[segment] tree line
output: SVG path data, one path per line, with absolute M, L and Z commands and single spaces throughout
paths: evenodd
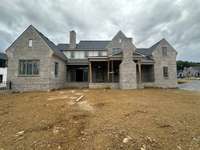
M 188 67 L 199 66 L 200 68 L 200 62 L 194 62 L 186 61 L 178 60 L 177 63 L 177 70 L 182 70 L 185 68 L 183 67 Z

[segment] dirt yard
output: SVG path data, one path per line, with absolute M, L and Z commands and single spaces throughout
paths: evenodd
M 152 150 L 200 150 L 200 93 L 178 90 L 147 89 L 141 90 L 129 90 L 125 91 L 117 90 L 90 90 L 85 89 L 81 90 L 65 90 L 49 92 L 20 93 L 0 95 L 0 150 L 79 150 Z M 84 97 L 78 102 L 75 100 L 84 94 Z

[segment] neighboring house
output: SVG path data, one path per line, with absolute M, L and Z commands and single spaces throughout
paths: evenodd
M 178 72 L 178 76 L 177 74 L 178 78 L 193 77 L 200 77 L 200 66 L 194 66 L 192 67 L 184 67 L 184 69 L 179 71 Z
M 6 85 L 7 77 L 7 57 L 5 53 L 0 53 L 0 88 L 3 87 L 7 86 Z
M 176 69 L 176 57 L 177 53 L 175 49 L 164 39 L 158 42 L 150 48 L 136 48 L 132 41 L 132 39 L 127 37 L 120 30 L 111 41 L 80 41 L 77 45 L 76 40 L 76 35 L 75 31 L 71 31 L 70 34 L 69 44 L 58 44 L 57 46 L 31 25 L 21 35 L 6 51 L 8 56 L 8 80 L 12 82 L 12 86 L 14 90 L 45 90 L 56 89 L 66 87 L 111 88 L 132 89 L 150 87 L 174 88 L 177 86 Z

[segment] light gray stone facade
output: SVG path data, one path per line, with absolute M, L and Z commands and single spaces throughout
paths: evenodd
M 177 53 L 173 47 L 164 39 L 162 39 L 159 43 L 159 44 L 155 49 L 152 54 L 155 61 L 154 67 L 155 81 L 155 87 L 168 88 L 176 88 L 177 86 L 177 76 L 176 61 L 176 57 Z M 168 67 L 168 77 L 164 77 L 163 72 L 163 67 Z M 163 56 L 162 53 L 162 47 L 167 47 L 167 56 Z
M 135 50 L 135 46 L 132 43 L 132 39 L 128 38 L 126 38 L 122 40 L 122 49 L 123 53 L 121 54 L 123 55 L 121 64 L 120 65 L 120 88 L 123 89 L 136 89 L 137 87 L 136 70 L 136 65 L 134 61 L 133 63 L 132 55 Z
M 57 46 L 35 28 L 33 26 L 29 26 L 6 51 L 8 58 L 8 75 L 7 80 L 12 82 L 12 89 L 18 91 L 47 90 L 63 88 L 72 88 L 76 87 L 81 88 L 109 88 L 132 89 L 147 87 L 174 88 L 177 87 L 176 68 L 176 60 L 177 52 L 164 38 L 150 48 L 136 48 L 131 38 L 126 37 L 124 33 L 120 31 L 115 35 L 111 41 L 81 41 L 78 45 L 76 42 L 76 35 L 75 31 L 70 31 L 70 37 L 69 44 L 58 44 Z M 19 60 L 39 60 L 39 75 L 19 75 Z M 57 64 L 58 74 L 55 76 L 55 64 Z M 29 48 L 29 40 L 32 40 L 32 46 Z M 76 54 L 75 58 L 72 56 Z
M 16 91 L 22 91 L 43 90 L 48 90 L 52 89 L 63 88 L 65 79 L 65 70 L 66 72 L 65 65 L 65 61 L 59 58 L 55 55 L 51 49 L 45 42 L 34 28 L 35 27 L 31 26 L 25 30 L 22 34 L 6 51 L 8 58 L 8 81 L 12 81 L 12 89 Z M 39 60 L 39 75 L 31 76 L 24 76 L 19 74 L 19 60 Z M 54 76 L 54 62 L 58 62 L 60 67 L 59 71 L 58 76 L 56 79 Z M 30 47 L 28 45 L 29 38 L 33 41 L 32 45 L 34 46 Z

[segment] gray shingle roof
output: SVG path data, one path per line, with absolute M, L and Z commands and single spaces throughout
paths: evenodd
M 77 48 L 80 49 L 105 49 L 106 47 L 111 41 L 80 41 Z
M 59 50 L 58 51 L 57 46 L 44 35 L 34 27 L 31 25 L 40 36 L 46 43 L 53 51 L 55 55 L 65 60 L 67 59 L 65 55 Z
M 95 49 L 100 50 L 107 48 L 105 47 L 112 41 L 81 41 L 77 44 L 76 49 L 79 50 L 97 50 Z M 57 45 L 57 49 L 60 50 L 60 51 L 69 49 L 69 44 L 68 44 L 61 43 Z
M 7 55 L 5 53 L 1 53 L 0 51 L 0 59 L 7 60 Z
M 57 49 L 61 51 L 65 50 L 69 48 L 69 44 L 68 44 L 61 43 L 57 45 Z
M 137 48 L 136 51 L 137 52 L 141 54 L 149 56 L 153 54 L 152 53 L 155 49 L 160 43 L 160 41 L 158 42 L 149 48 Z

